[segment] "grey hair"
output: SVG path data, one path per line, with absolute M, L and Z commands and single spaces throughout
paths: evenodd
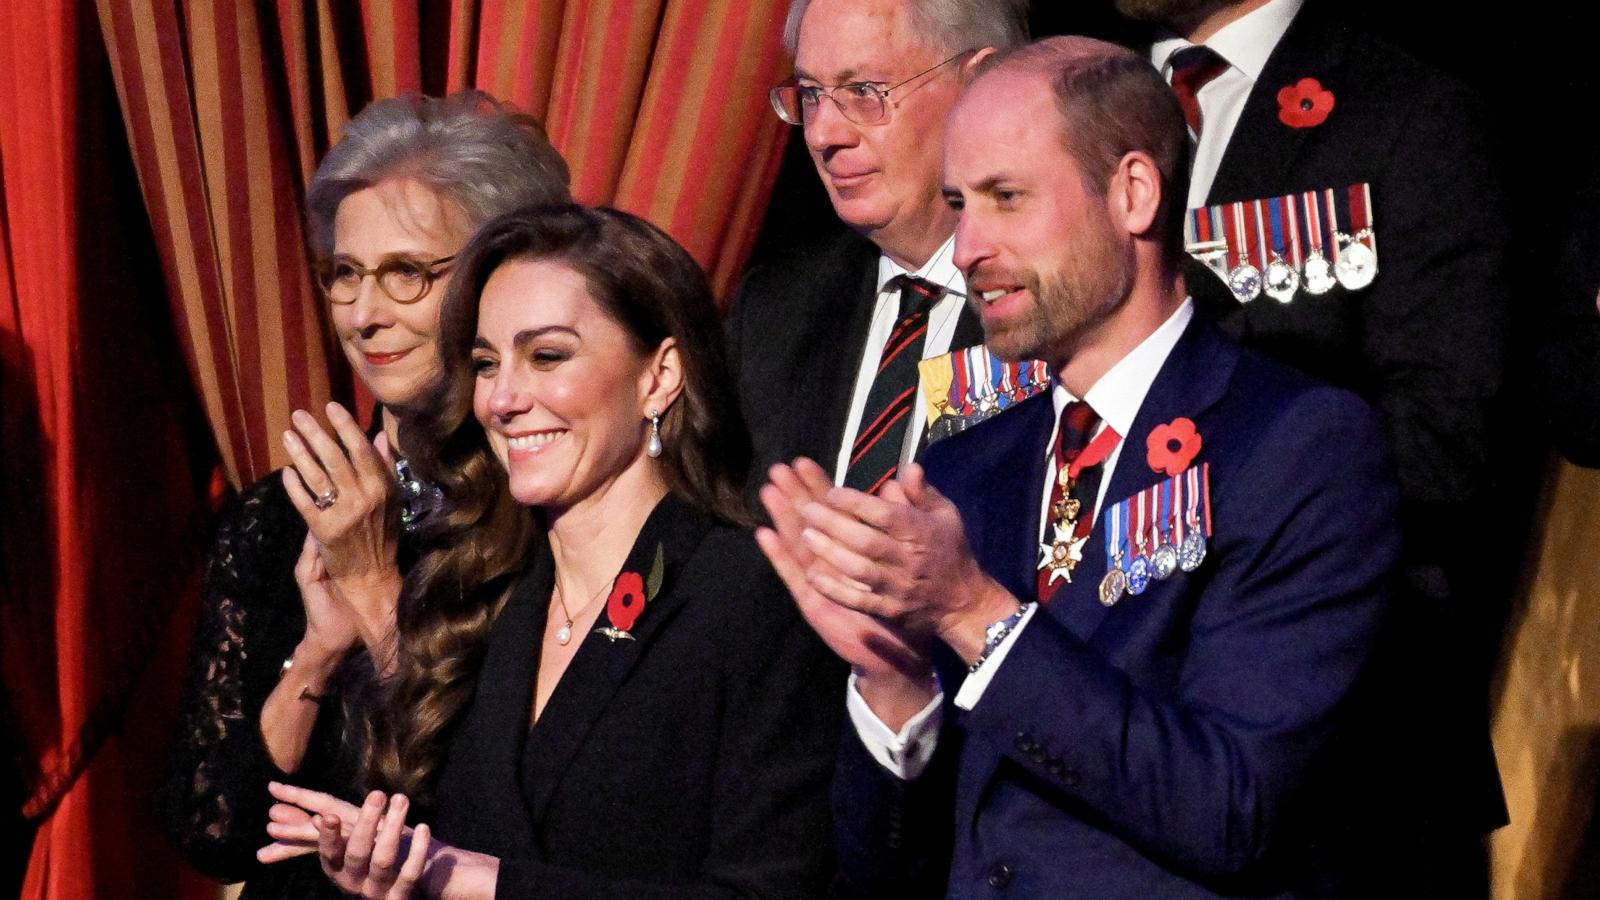
M 481 91 L 466 89 L 439 99 L 416 94 L 374 101 L 347 122 L 342 137 L 324 157 L 307 189 L 311 247 L 321 256 L 332 252 L 334 219 L 341 202 L 350 195 L 390 178 L 407 177 L 417 180 L 454 205 L 474 228 L 500 213 L 531 204 L 570 202 L 568 165 L 550 143 L 542 126 L 534 117 L 517 112 Z
M 905 0 L 912 21 L 921 35 L 949 53 L 988 47 L 1003 50 L 1026 43 L 1029 37 L 1028 26 L 1029 0 Z M 792 0 L 783 30 L 783 44 L 791 58 L 796 55 L 801 21 L 812 0 Z

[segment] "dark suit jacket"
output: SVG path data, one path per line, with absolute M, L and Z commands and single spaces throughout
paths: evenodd
M 1355 814 L 1384 816 L 1381 798 L 1366 797 L 1339 744 L 1358 732 L 1362 704 L 1353 701 L 1386 617 L 1388 581 L 1398 558 L 1397 492 L 1376 419 L 1362 402 L 1237 348 L 1198 316 L 1169 355 L 1139 411 L 1104 496 L 1106 507 L 1163 479 L 1146 462 L 1146 438 L 1157 425 L 1188 416 L 1204 438 L 1196 464 L 1209 463 L 1213 535 L 1204 564 L 1105 608 L 1096 596 L 1104 568 L 1104 521 L 1099 521 L 1072 582 L 1034 615 L 971 713 L 949 709 L 933 769 L 904 787 L 869 759 L 853 735 L 846 737 L 835 804 L 846 877 L 860 894 L 887 895 L 885 873 L 871 861 L 928 863 L 904 849 L 938 837 L 906 834 L 912 826 L 952 829 L 949 895 L 969 898 L 1006 885 L 1019 897 L 1168 898 L 1289 894 L 1346 896 L 1341 868 L 1351 860 L 1329 849 Z M 1021 598 L 1033 598 L 1045 454 L 1054 418 L 1050 399 L 1044 394 L 991 421 L 928 448 L 928 479 L 961 509 L 970 545 L 984 570 Z M 960 678 L 942 678 L 951 699 Z
M 1417 600 L 1409 628 L 1428 639 L 1416 642 L 1409 665 L 1433 682 L 1412 716 L 1438 760 L 1432 784 L 1407 787 L 1432 795 L 1420 803 L 1440 824 L 1477 834 L 1506 821 L 1488 733 L 1488 674 L 1498 631 L 1497 615 L 1521 558 L 1506 490 L 1495 490 L 1492 468 L 1508 319 L 1507 229 L 1500 186 L 1492 170 L 1484 126 L 1465 88 L 1392 46 L 1353 29 L 1338 4 L 1308 0 L 1262 69 L 1226 150 L 1206 203 L 1215 204 L 1370 182 L 1380 271 L 1368 289 L 1313 296 L 1302 291 L 1287 305 L 1265 297 L 1240 305 L 1215 276 L 1195 263 L 1187 279 L 1199 306 L 1245 345 L 1357 393 L 1378 408 L 1400 478 L 1405 542 L 1402 588 Z M 1289 128 L 1278 119 L 1277 91 L 1309 76 L 1335 95 L 1335 106 L 1324 124 L 1308 128 Z M 1511 545 L 1486 559 L 1463 527 L 1488 509 L 1507 526 L 1501 533 Z
M 747 532 L 723 527 L 669 495 L 648 519 L 623 569 L 648 576 L 658 545 L 665 561 L 665 580 L 632 629 L 633 641 L 588 634 L 534 727 L 528 726 L 542 633 L 554 575 L 551 554 L 543 543 L 495 624 L 473 698 L 454 735 L 438 783 L 437 833 L 445 842 L 501 857 L 497 897 L 812 897 L 822 893 L 832 865 L 828 792 L 842 706 L 844 670 L 809 629 Z
M 748 272 L 731 306 L 726 326 L 742 410 L 751 432 L 755 463 L 751 470 L 752 489 L 765 483 L 769 465 L 807 455 L 831 472 L 841 446 L 854 386 L 870 327 L 877 290 L 879 247 L 852 231 L 845 230 L 797 248 L 790 255 Z M 962 309 L 950 349 L 966 348 L 983 342 L 981 326 L 969 308 Z

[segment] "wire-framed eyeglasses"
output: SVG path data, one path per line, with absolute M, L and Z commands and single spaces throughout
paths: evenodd
M 846 119 L 857 124 L 870 125 L 882 121 L 886 113 L 889 95 L 894 91 L 972 52 L 964 50 L 899 82 L 885 87 L 881 83 L 865 81 L 850 82 L 829 88 L 818 84 L 804 84 L 792 79 L 772 88 L 769 95 L 772 106 L 781 120 L 792 125 L 802 125 L 816 116 L 818 107 L 823 97 L 830 99 Z
M 366 268 L 348 257 L 336 256 L 320 260 L 316 263 L 314 272 L 317 285 L 331 303 L 343 305 L 354 303 L 360 292 L 360 286 L 366 277 L 373 276 L 382 292 L 397 303 L 407 304 L 419 301 L 454 260 L 454 255 L 428 261 L 403 255 L 397 255 L 386 259 L 375 268 Z

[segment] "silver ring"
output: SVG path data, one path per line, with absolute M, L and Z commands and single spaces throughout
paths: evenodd
M 338 498 L 338 492 L 336 488 L 330 487 L 327 491 L 316 496 L 313 501 L 315 506 L 318 510 L 325 510 L 334 505 Z

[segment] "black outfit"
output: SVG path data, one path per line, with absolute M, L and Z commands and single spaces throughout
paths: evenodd
M 282 772 L 272 761 L 259 728 L 262 706 L 279 681 L 281 665 L 305 634 L 305 611 L 293 571 L 308 529 L 282 486 L 278 471 L 247 488 L 221 514 L 210 549 L 190 671 L 183 696 L 179 735 L 172 750 L 170 774 L 161 791 L 162 820 L 190 863 L 204 873 L 226 882 L 247 881 L 244 898 L 341 897 L 321 871 L 315 854 L 268 866 L 257 862 L 254 852 L 272 841 L 265 829 L 272 802 L 266 783 L 275 779 L 360 802 L 354 758 L 341 748 L 343 713 L 336 697 L 323 702 L 302 763 L 292 775 Z
M 749 271 L 732 303 L 726 325 L 730 352 L 744 418 L 750 428 L 754 451 L 751 479 L 752 490 L 765 483 L 768 466 L 806 455 L 832 473 L 844 436 L 849 410 L 876 303 L 880 248 L 855 232 L 844 229 L 795 248 L 789 255 Z M 982 343 L 981 325 L 969 307 L 963 307 L 949 349 L 962 349 Z
M 670 495 L 650 514 L 623 568 L 647 578 L 658 552 L 665 565 L 661 586 L 631 628 L 632 641 L 588 634 L 531 730 L 532 698 L 554 575 L 553 556 L 542 540 L 492 630 L 475 693 L 453 735 L 437 784 L 436 833 L 448 844 L 500 856 L 498 897 L 810 897 L 824 892 L 832 861 L 828 791 L 843 708 L 844 669 L 811 632 L 748 534 L 719 524 Z
M 1406 541 L 1396 610 L 1405 619 L 1393 683 L 1412 681 L 1426 701 L 1396 707 L 1409 710 L 1386 753 L 1418 753 L 1435 778 L 1396 787 L 1412 797 L 1419 822 L 1400 826 L 1412 835 L 1479 835 L 1507 821 L 1488 733 L 1488 670 L 1498 578 L 1486 577 L 1481 540 L 1473 540 L 1471 523 L 1500 517 L 1490 485 L 1494 406 L 1501 394 L 1508 294 L 1504 210 L 1479 117 L 1463 87 L 1392 46 L 1352 29 L 1335 4 L 1308 0 L 1266 62 L 1232 134 L 1206 202 L 1211 205 L 1370 182 L 1379 269 L 1370 287 L 1315 296 L 1302 291 L 1287 304 L 1265 297 L 1240 304 L 1215 275 L 1196 263 L 1186 274 L 1199 308 L 1244 344 L 1360 394 L 1380 411 L 1403 489 L 1401 519 Z M 1328 119 L 1314 127 L 1292 128 L 1279 120 L 1279 90 L 1309 76 L 1337 98 Z M 1382 771 L 1415 771 L 1414 767 L 1373 762 Z M 1507 566 L 1519 559 L 1515 548 L 1503 548 Z
M 1558 449 L 1574 464 L 1600 469 L 1600 308 L 1596 308 L 1600 292 L 1600 167 L 1590 175 L 1590 183 L 1576 200 L 1558 264 L 1556 299 L 1543 324 L 1536 350 L 1537 397 L 1542 404 Z

